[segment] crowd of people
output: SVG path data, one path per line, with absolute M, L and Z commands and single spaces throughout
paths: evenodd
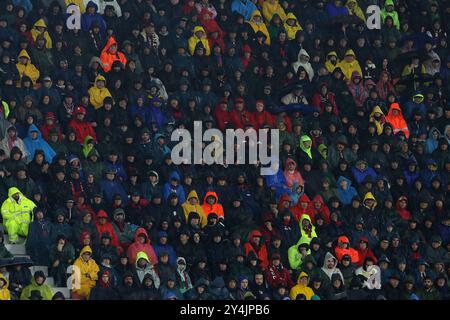
M 450 0 L 5 0 L 0 3 L 0 195 L 3 230 L 10 245 L 24 241 L 29 259 L 12 256 L 0 235 L 0 299 L 65 299 L 46 284 L 46 274 L 38 270 L 32 275 L 28 265 L 47 266 L 56 288 L 71 285 L 71 299 L 216 300 L 449 300 L 450 253 L 450 105 L 448 101 L 450 62 L 447 36 L 450 30 Z M 270 175 L 260 175 L 261 164 L 191 164 L 190 159 L 177 166 L 172 159 L 172 131 L 182 129 L 194 130 L 194 121 L 201 121 L 203 129 L 278 129 L 280 150 L 278 171 Z M 378 4 L 381 28 L 372 28 L 365 8 Z

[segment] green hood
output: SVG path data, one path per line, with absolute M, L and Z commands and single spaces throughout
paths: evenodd
M 145 260 L 149 263 L 150 263 L 150 261 L 147 255 L 144 251 L 141 251 L 137 253 L 135 265 L 136 265 L 136 268 L 138 268 L 138 262 L 140 259 L 144 259 Z
M 311 149 L 312 147 L 307 148 L 302 144 L 306 141 L 308 141 L 312 142 L 311 138 L 307 135 L 302 135 L 300 139 L 300 149 L 304 152 L 312 159 L 312 154 Z
M 22 196 L 23 196 L 22 192 L 16 187 L 11 187 L 10 189 L 9 187 L 8 193 L 8 197 L 11 198 L 15 193 L 19 193 L 21 197 Z

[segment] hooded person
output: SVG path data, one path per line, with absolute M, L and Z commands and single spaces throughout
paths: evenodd
M 205 51 L 205 55 L 208 56 L 211 54 L 211 50 L 205 30 L 202 26 L 196 26 L 193 31 L 192 35 L 188 40 L 188 46 L 189 54 L 193 57 L 197 47 L 198 46 L 203 46 L 203 47 Z
M 85 118 L 87 111 L 83 106 L 80 106 L 75 109 L 74 116 L 69 123 L 69 128 L 73 129 L 76 135 L 76 140 L 81 144 L 83 144 L 86 137 L 91 136 L 94 141 L 97 142 L 97 138 L 96 133 L 91 123 L 86 120 Z
M 119 247 L 120 245 L 119 240 L 116 234 L 112 224 L 110 223 L 108 214 L 103 210 L 100 210 L 97 214 L 95 218 L 95 224 L 99 235 L 101 236 L 105 233 L 108 233 L 111 237 L 111 244 L 115 247 Z
M 392 0 L 386 0 L 382 9 L 380 13 L 381 15 L 382 22 L 385 23 L 386 18 L 389 16 L 393 19 L 393 23 L 395 27 L 399 30 L 400 30 L 400 23 L 398 14 L 394 7 L 394 1 Z
M 127 251 L 127 255 L 129 260 L 129 264 L 134 265 L 136 261 L 137 255 L 141 251 L 145 252 L 150 261 L 151 265 L 155 265 L 159 262 L 147 232 L 144 228 L 138 228 L 135 233 L 134 242 L 128 247 Z
M 118 46 L 117 42 L 113 36 L 110 36 L 106 44 L 101 53 L 100 58 L 102 65 L 103 70 L 107 73 L 111 71 L 113 64 L 113 63 L 117 61 L 121 63 L 122 67 L 123 70 L 127 64 L 127 60 L 125 56 L 122 52 L 118 51 Z
M 287 187 L 292 188 L 294 184 L 300 185 L 304 185 L 304 181 L 300 173 L 297 169 L 297 164 L 294 159 L 290 158 L 286 159 L 284 174 L 286 180 L 287 186 Z
M 223 206 L 219 203 L 219 199 L 216 193 L 217 192 L 210 191 L 206 193 L 202 206 L 206 218 L 208 218 L 210 214 L 215 213 L 217 216 L 219 220 L 224 218 L 224 211 Z
M 336 51 L 331 51 L 329 52 L 328 53 L 326 57 L 325 66 L 325 67 L 330 74 L 334 72 L 334 68 L 335 70 L 338 66 L 339 64 L 339 60 Z
M 11 296 L 9 288 L 9 282 L 7 278 L 1 273 L 0 274 L 0 301 L 2 301 L 11 300 Z
M 163 196 L 165 201 L 168 201 L 170 197 L 172 194 L 176 194 L 178 198 L 179 203 L 184 203 L 186 199 L 184 189 L 181 183 L 181 179 L 179 174 L 177 171 L 173 171 L 170 176 L 169 181 L 164 184 L 163 191 Z
M 257 8 L 253 1 L 247 0 L 233 0 L 232 4 L 231 5 L 231 10 L 233 13 L 237 13 L 243 16 L 245 20 L 250 20 L 252 14 Z
M 103 106 L 103 102 L 106 97 L 112 97 L 112 95 L 109 90 L 106 86 L 106 78 L 102 75 L 98 74 L 95 78 L 94 84 L 88 91 L 89 96 L 89 100 L 90 104 L 94 107 L 95 111 Z
M 432 127 L 429 131 L 428 137 L 426 141 L 426 154 L 431 154 L 438 148 L 439 144 L 439 140 L 441 137 L 442 136 L 440 132 L 436 127 Z
M 286 15 L 285 11 L 281 5 L 280 6 L 279 0 L 266 0 L 262 5 L 262 13 L 264 17 L 267 22 L 271 21 L 274 15 L 276 14 L 280 17 L 282 21 L 286 21 Z
M 306 50 L 302 48 L 299 52 L 298 54 L 298 58 L 296 62 L 292 63 L 292 67 L 293 67 L 296 73 L 300 67 L 303 67 L 307 73 L 309 81 L 313 81 L 312 80 L 314 76 L 314 70 L 310 62 L 310 56 Z
M 297 280 L 297 284 L 291 288 L 290 293 L 289 295 L 291 300 L 297 300 L 298 295 L 304 295 L 306 299 L 307 300 L 311 300 L 312 296 L 314 295 L 314 291 L 308 286 L 310 278 L 306 272 L 301 272 Z
M 377 133 L 379 135 L 381 135 L 383 132 L 383 127 L 386 122 L 386 119 L 384 113 L 378 105 L 374 107 L 370 115 L 369 116 L 369 122 L 374 123 L 376 127 Z
M 38 79 L 39 79 L 40 73 L 40 72 L 32 62 L 31 58 L 27 51 L 24 49 L 22 49 L 19 54 L 18 57 L 18 61 L 16 65 L 18 71 L 20 76 L 20 78 L 17 82 L 16 86 L 21 88 L 21 82 L 22 78 L 26 76 L 27 77 L 32 81 L 33 86 L 35 86 Z
M 301 217 L 305 214 L 309 216 L 310 218 L 312 215 L 312 208 L 310 204 L 311 202 L 310 198 L 305 194 L 302 194 L 298 200 L 297 204 L 289 209 L 293 212 L 293 214 L 296 221 L 300 221 Z
M 91 291 L 89 296 L 89 300 L 118 300 L 118 294 L 116 290 L 112 285 L 111 274 L 109 270 L 102 270 L 99 274 L 99 278 L 96 286 L 93 287 Z
M 250 234 L 249 236 L 249 240 L 244 246 L 245 253 L 247 257 L 252 253 L 256 255 L 260 262 L 260 268 L 261 266 L 264 270 L 268 267 L 269 263 L 269 260 L 267 248 L 262 239 L 262 234 L 261 232 L 257 230 L 253 230 Z
M 302 243 L 300 239 L 296 244 L 292 245 L 288 250 L 288 259 L 290 267 L 293 271 L 301 269 L 305 259 L 310 253 L 309 244 L 307 243 Z
M 48 30 L 47 26 L 44 19 L 40 18 L 42 19 L 37 20 L 33 26 L 31 30 L 31 34 L 34 41 L 36 42 L 38 37 L 44 37 L 45 41 L 45 47 L 48 49 L 52 49 L 53 43 L 52 45 L 52 40 L 47 30 Z
M 134 274 L 139 283 L 142 283 L 146 275 L 151 275 L 155 288 L 159 289 L 160 285 L 160 279 L 156 271 L 155 267 L 150 261 L 146 253 L 142 251 L 137 253 L 136 260 L 133 271 Z
M 341 70 L 344 75 L 344 79 L 348 82 L 350 82 L 350 80 L 354 71 L 357 71 L 362 77 L 362 71 L 359 63 L 353 50 L 352 49 L 348 49 L 345 54 L 345 55 L 344 59 L 339 62 L 338 66 Z
M 255 10 L 251 15 L 247 22 L 251 27 L 254 33 L 255 34 L 259 32 L 260 32 L 264 35 L 266 39 L 264 41 L 266 45 L 270 46 L 271 42 L 270 36 L 266 25 L 263 20 L 263 18 L 260 11 L 259 10 Z
M 292 40 L 296 38 L 297 34 L 297 32 L 304 30 L 303 29 L 294 13 L 290 12 L 286 15 L 286 18 L 282 18 L 283 22 L 284 21 L 283 25 L 285 32 L 286 30 L 288 40 Z
M 34 158 L 35 152 L 38 150 L 42 150 L 44 153 L 46 161 L 51 164 L 56 154 L 49 144 L 43 139 L 40 131 L 33 123 L 28 129 L 28 135 L 23 141 L 27 149 L 30 159 Z
M 287 285 L 288 288 L 293 288 L 294 284 L 291 279 L 291 275 L 290 274 L 289 269 L 284 266 L 281 261 L 281 257 L 279 253 L 273 253 L 271 257 L 269 265 L 265 272 L 265 277 L 270 288 L 275 289 L 281 285 Z
M 392 103 L 385 118 L 386 123 L 390 124 L 393 130 L 394 134 L 396 134 L 401 131 L 405 134 L 406 138 L 409 139 L 410 133 L 407 123 L 404 117 L 401 109 L 399 104 L 397 103 Z
M 179 284 L 179 288 L 182 294 L 184 294 L 190 290 L 194 287 L 191 280 L 190 276 L 186 269 L 187 266 L 185 258 L 181 257 L 178 257 L 176 262 L 177 268 L 177 279 Z
M 40 300 L 52 300 L 54 293 L 51 287 L 45 283 L 46 278 L 43 271 L 36 271 L 32 279 L 30 284 L 23 289 L 20 296 L 20 300 L 32 300 L 31 297 L 33 293 L 36 294 L 36 292 L 40 294 L 41 298 Z
M 307 135 L 302 135 L 299 142 L 299 149 L 297 153 L 297 159 L 298 159 L 297 163 L 302 163 L 305 161 L 298 161 L 308 157 L 311 160 L 313 160 L 312 145 L 312 139 Z
M 86 5 L 86 10 L 81 16 L 81 30 L 86 33 L 88 34 L 90 31 L 93 25 L 97 25 L 100 29 L 101 35 L 105 35 L 107 26 L 105 21 L 102 16 L 98 11 L 98 5 L 93 1 L 88 1 Z
M 306 214 L 303 214 L 300 219 L 299 224 L 300 231 L 301 233 L 301 237 L 299 241 L 301 243 L 305 243 L 309 244 L 313 238 L 317 237 L 316 230 L 315 232 L 315 227 L 312 223 L 310 216 Z
M 335 249 L 335 253 L 338 260 L 340 263 L 344 255 L 349 255 L 352 263 L 358 263 L 360 259 L 359 260 L 359 256 L 358 251 L 357 251 L 350 246 L 350 242 L 347 236 L 340 236 L 337 241 L 337 245 Z
M 355 196 L 358 196 L 358 192 L 356 190 L 352 185 L 352 181 L 342 176 L 340 176 L 337 182 L 337 187 L 338 185 L 337 192 L 338 190 L 339 199 L 344 206 L 351 204 L 352 200 Z
M 379 262 L 378 261 L 378 260 L 369 246 L 370 246 L 369 241 L 366 237 L 363 236 L 359 238 L 358 243 L 357 252 L 359 257 L 358 266 L 362 266 L 367 257 L 371 257 L 375 263 Z
M 73 277 L 75 281 L 73 288 L 72 295 L 73 298 L 83 299 L 88 300 L 92 289 L 96 284 L 98 278 L 98 274 L 100 270 L 99 267 L 93 258 L 93 254 L 92 250 L 90 246 L 84 246 L 80 253 L 79 257 L 75 260 L 74 265 L 74 271 L 77 275 Z
M 326 287 L 330 288 L 331 286 L 331 281 L 333 274 L 339 274 L 343 280 L 343 278 L 344 278 L 339 268 L 338 267 L 338 262 L 336 258 L 329 252 L 327 252 L 325 256 L 323 267 L 321 269 L 321 277 L 323 281 L 323 285 Z
M 357 0 L 347 0 L 346 5 L 348 11 L 350 16 L 355 16 L 357 17 L 364 22 L 366 21 L 365 15 L 358 3 Z
M 6 157 L 10 158 L 11 154 L 11 152 L 14 148 L 18 148 L 19 150 L 22 154 L 22 159 L 26 160 L 29 159 L 28 152 L 22 139 L 18 137 L 18 133 L 16 127 L 12 125 L 10 125 L 7 130 L 7 132 L 5 136 L 0 142 L 0 149 L 4 151 Z
M 15 187 L 11 187 L 8 191 L 8 198 L 3 203 L 1 207 L 1 212 L 5 229 L 8 234 L 10 243 L 18 242 L 19 236 L 26 237 L 28 236 L 29 225 L 33 218 L 32 212 L 36 206 L 34 202 L 25 197 L 19 189 Z
M 188 221 L 188 217 L 192 211 L 198 214 L 200 218 L 200 224 L 202 228 L 207 225 L 207 218 L 201 205 L 200 202 L 197 192 L 193 190 L 188 194 L 187 199 L 182 205 L 183 210 L 185 217 L 187 223 Z

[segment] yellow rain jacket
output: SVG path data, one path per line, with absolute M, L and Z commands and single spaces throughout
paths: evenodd
M 99 267 L 92 257 L 92 250 L 89 246 L 85 246 L 81 251 L 79 256 L 74 263 L 74 268 L 78 268 L 80 273 L 79 274 L 80 278 L 79 287 L 77 290 L 76 276 L 74 276 L 73 288 L 73 292 L 84 297 L 88 299 L 92 288 L 96 285 L 96 282 L 98 278 Z M 82 255 L 86 252 L 88 252 L 91 254 L 91 258 L 87 263 L 82 259 Z M 74 274 L 76 275 L 78 271 L 74 270 Z
M 109 90 L 105 87 L 101 89 L 96 86 L 97 82 L 100 81 L 105 81 L 105 85 L 106 84 L 106 80 L 104 76 L 100 75 L 98 75 L 95 79 L 94 87 L 93 85 L 88 91 L 90 104 L 91 103 L 93 105 L 96 110 L 103 106 L 103 100 L 107 97 L 112 97 L 112 96 Z
M 195 49 L 195 48 L 200 41 L 205 49 L 205 56 L 209 56 L 211 52 L 208 40 L 204 28 L 200 26 L 196 26 L 193 31 L 193 35 L 188 39 L 188 47 L 190 55 L 194 55 Z M 198 38 L 195 34 L 199 31 L 203 31 L 204 35 L 202 38 Z
M 0 275 L 0 279 L 1 279 L 7 283 L 0 289 L 0 300 L 11 300 L 10 292 L 8 288 L 9 286 L 9 282 L 6 278 L 1 272 Z
M 54 293 L 52 289 L 49 285 L 45 284 L 39 285 L 36 282 L 35 278 L 33 277 L 31 281 L 31 284 L 25 287 L 22 292 L 20 298 L 20 300 L 30 300 L 31 292 L 34 291 L 39 291 L 42 297 L 42 300 L 52 300 Z
M 200 218 L 200 224 L 202 228 L 207 224 L 207 219 L 205 215 L 204 211 L 201 205 L 197 192 L 193 189 L 188 195 L 186 202 L 183 203 L 182 206 L 186 221 L 187 222 L 188 221 L 188 217 L 190 212 L 195 212 L 199 214 Z M 189 202 L 190 197 L 191 198 L 196 198 L 197 200 L 197 204 L 192 206 Z
M 267 0 L 263 3 L 262 8 L 262 13 L 266 21 L 266 24 L 269 24 L 272 19 L 274 14 L 278 14 L 283 22 L 286 20 L 286 14 L 282 6 L 280 5 L 278 0 L 275 0 L 273 4 L 269 1 L 271 0 Z
M 378 203 L 377 203 L 376 199 L 373 194 L 372 192 L 367 192 L 364 197 L 363 202 L 363 206 L 369 209 L 372 209 L 376 207 Z M 370 208 L 364 203 L 368 200 L 372 200 L 374 201 L 373 208 Z
M 288 40 L 291 40 L 295 38 L 297 32 L 301 30 L 303 30 L 295 15 L 291 12 L 287 14 L 286 20 L 284 20 L 284 29 L 286 30 L 287 34 Z M 291 26 L 287 24 L 287 20 L 289 19 L 294 19 L 296 23 L 295 24 L 294 26 Z
M 339 62 L 339 60 L 336 51 L 332 51 L 327 54 L 326 59 L 325 66 L 329 73 L 332 73 L 337 66 L 338 68 Z M 333 55 L 334 56 L 337 58 L 337 62 L 335 66 L 334 64 L 330 61 L 330 59 Z
M 348 62 L 344 59 L 340 61 L 338 65 L 341 69 L 344 75 L 344 80 L 349 81 L 351 80 L 351 76 L 354 71 L 357 71 L 362 77 L 362 71 L 359 63 L 356 58 L 356 56 L 353 50 L 351 49 L 350 49 L 346 51 L 345 56 L 350 55 L 354 57 L 354 59 L 352 62 Z
M 308 274 L 303 271 L 302 271 L 299 276 L 297 281 L 297 285 L 291 288 L 290 293 L 290 299 L 292 300 L 296 300 L 296 298 L 299 294 L 303 294 L 306 298 L 306 300 L 311 300 L 312 296 L 314 295 L 314 291 L 309 287 L 302 284 L 300 279 L 303 277 L 307 277 L 308 279 L 308 284 L 309 282 L 309 278 Z
M 348 10 L 350 15 L 355 15 L 363 21 L 365 22 L 366 20 L 364 13 L 361 8 L 360 8 L 358 3 L 357 0 L 348 0 L 346 4 L 346 6 Z M 350 9 L 349 5 L 350 3 L 354 3 L 355 5 L 352 10 Z
M 369 121 L 374 123 L 376 126 L 377 130 L 377 134 L 380 135 L 383 133 L 383 128 L 385 121 L 385 116 L 383 112 L 380 107 L 381 106 L 375 106 L 372 111 L 369 117 Z M 374 116 L 376 114 L 374 113 L 379 113 L 382 115 L 380 120 L 376 120 Z
M 71 5 L 69 4 L 74 4 L 78 6 L 79 6 L 81 15 L 82 14 L 85 13 L 86 9 L 85 5 L 84 4 L 84 0 L 65 0 L 66 7 L 67 6 Z
M 31 35 L 32 35 L 34 41 L 36 42 L 37 37 L 41 35 L 46 39 L 46 43 L 45 47 L 48 49 L 51 49 L 52 47 L 52 40 L 47 30 L 47 25 L 46 24 L 44 20 L 45 19 L 39 19 L 34 25 L 31 31 Z M 43 32 L 41 32 L 36 28 L 38 27 L 42 27 L 46 28 Z
M 316 234 L 314 225 L 312 224 L 310 216 L 307 214 L 303 214 L 301 217 L 299 224 L 299 226 L 301 233 L 301 237 L 298 242 L 299 244 L 304 243 L 310 244 L 312 238 L 317 237 L 317 234 Z M 311 224 L 311 234 L 310 236 L 305 232 L 307 231 L 303 230 L 302 225 L 304 220 L 308 220 Z
M 250 19 L 248 22 L 249 24 L 252 28 L 255 34 L 259 31 L 261 31 L 266 37 L 265 43 L 268 45 L 270 45 L 270 36 L 267 27 L 264 22 L 263 22 L 261 13 L 259 10 L 255 10 L 252 14 Z M 253 18 L 257 16 L 259 16 L 261 17 L 261 21 L 260 23 L 256 23 Z
M 1 212 L 3 219 L 3 223 L 7 232 L 9 236 L 10 241 L 17 241 L 19 235 L 25 237 L 28 235 L 28 231 L 29 225 L 33 220 L 33 215 L 32 211 L 36 206 L 34 202 L 25 197 L 19 189 L 15 187 L 11 187 L 8 191 L 8 197 L 3 203 L 1 207 Z M 20 193 L 19 199 L 16 203 L 12 196 L 16 193 Z
M 19 61 L 16 65 L 17 68 L 20 76 L 20 79 L 17 83 L 17 87 L 21 87 L 20 81 L 21 80 L 23 76 L 28 76 L 32 81 L 33 85 L 36 85 L 37 79 L 38 79 L 40 75 L 40 71 L 36 68 L 36 66 L 32 64 L 31 59 L 31 58 L 26 50 L 22 49 L 19 54 L 17 58 L 24 57 L 28 58 L 28 60 L 26 64 L 21 64 Z

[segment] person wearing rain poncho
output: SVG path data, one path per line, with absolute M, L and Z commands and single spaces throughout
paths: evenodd
M 288 39 L 288 40 L 292 40 L 295 39 L 297 32 L 303 30 L 302 27 L 298 21 L 296 16 L 291 12 L 290 13 L 289 12 L 284 20 L 283 18 L 284 22 L 283 26 L 286 31 Z
M 8 198 L 3 203 L 1 207 L 1 212 L 5 229 L 8 234 L 10 243 L 18 242 L 19 236 L 26 237 L 28 236 L 29 225 L 33 218 L 32 212 L 36 206 L 33 201 L 24 196 L 20 190 L 14 186 L 8 189 Z
M 314 294 L 314 291 L 308 286 L 310 277 L 309 277 L 307 273 L 303 272 L 301 272 L 298 278 L 297 283 L 295 286 L 291 288 L 290 293 L 289 295 L 291 300 L 296 300 L 297 296 L 300 295 L 304 295 L 306 299 L 307 300 L 311 300 Z
M 362 70 L 354 52 L 352 49 L 348 49 L 345 54 L 345 55 L 344 59 L 339 62 L 338 66 L 341 70 L 344 75 L 344 78 L 348 83 L 351 79 L 352 75 L 354 71 L 357 71 L 362 77 Z
M 380 107 L 378 105 L 374 107 L 369 117 L 369 122 L 374 123 L 376 126 L 378 136 L 379 134 L 380 136 L 383 132 L 383 127 L 386 121 L 385 116 L 383 112 Z
M 211 51 L 206 33 L 203 27 L 201 26 L 196 26 L 193 31 L 193 32 L 192 36 L 188 39 L 188 47 L 190 55 L 193 56 L 197 46 L 202 45 L 205 51 L 205 55 L 208 56 L 211 54 Z
M 98 278 L 98 274 L 100 270 L 99 267 L 92 257 L 93 257 L 92 250 L 89 246 L 85 246 L 81 251 L 79 256 L 74 263 L 74 276 L 71 278 L 75 280 L 74 281 L 72 294 L 72 298 L 77 299 L 88 299 L 90 295 L 91 290 L 96 284 Z
M 306 50 L 301 48 L 298 54 L 298 60 L 292 64 L 293 69 L 294 67 L 295 73 L 301 67 L 303 67 L 307 73 L 308 75 L 309 81 L 313 81 L 312 80 L 314 76 L 314 70 L 310 62 L 310 56 Z
M 402 111 L 398 103 L 392 103 L 390 107 L 387 115 L 385 119 L 387 123 L 389 123 L 391 126 L 393 130 L 394 134 L 396 134 L 401 131 L 404 133 L 407 139 L 409 138 L 410 134 L 407 123 L 402 113 Z
M 270 46 L 271 42 L 270 36 L 266 25 L 263 21 L 263 18 L 260 11 L 259 10 L 255 10 L 252 14 L 250 18 L 247 22 L 251 27 L 253 29 L 254 33 L 261 32 L 265 35 L 266 39 L 265 40 L 265 44 Z
M 45 42 L 45 47 L 48 49 L 52 49 L 52 40 L 47 30 L 48 29 L 44 19 L 40 18 L 42 19 L 37 20 L 33 26 L 31 33 L 32 36 L 34 41 L 36 42 L 39 36 L 43 36 L 46 41 Z
M 51 164 L 56 154 L 54 150 L 50 146 L 42 137 L 42 135 L 38 128 L 33 124 L 28 128 L 28 136 L 23 140 L 29 155 L 29 159 L 33 159 L 36 151 L 41 149 L 44 153 L 46 161 Z
M 185 215 L 186 222 L 188 221 L 189 213 L 194 212 L 198 214 L 200 218 L 200 224 L 202 228 L 207 224 L 207 219 L 205 215 L 198 196 L 197 191 L 193 190 L 188 194 L 187 199 L 182 205 L 183 211 Z
M 17 81 L 16 86 L 19 87 L 21 86 L 21 79 L 25 76 L 29 77 L 31 80 L 33 84 L 34 87 L 40 75 L 40 72 L 32 62 L 30 56 L 26 50 L 22 49 L 19 54 L 18 57 L 18 61 L 16 65 L 18 71 L 21 78 Z
M 356 190 L 352 185 L 352 181 L 342 176 L 341 175 L 338 179 L 337 184 L 338 188 L 337 189 L 339 196 L 340 201 L 341 201 L 344 206 L 351 204 L 352 200 L 355 196 L 359 196 Z

